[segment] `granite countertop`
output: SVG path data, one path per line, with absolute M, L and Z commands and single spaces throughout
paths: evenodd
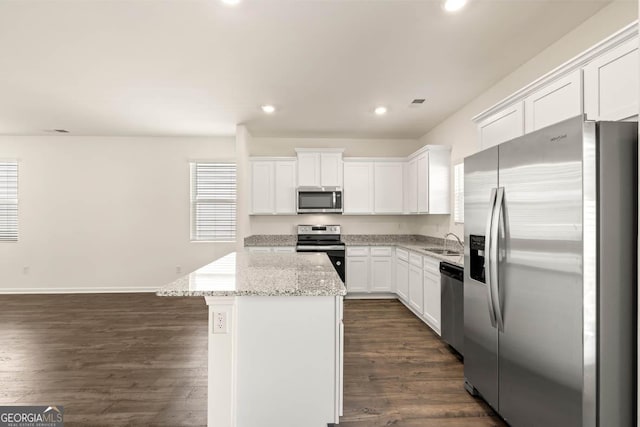
M 356 235 L 342 234 L 342 240 L 346 246 L 393 246 L 402 248 L 462 267 L 464 266 L 464 255 L 448 256 L 431 252 L 426 249 L 433 248 L 443 248 L 444 243 L 444 239 L 436 237 L 420 235 L 395 235 L 391 234 L 387 235 L 376 234 L 368 235 Z M 245 238 L 245 246 L 295 246 L 297 239 L 295 235 L 255 235 Z
M 253 235 L 244 239 L 244 247 L 254 247 L 267 246 L 271 247 L 282 246 L 296 246 L 297 240 L 297 236 L 293 235 Z
M 346 288 L 325 253 L 277 253 L 259 254 L 242 251 L 227 255 L 163 287 L 157 292 L 157 296 L 337 296 L 346 294 Z

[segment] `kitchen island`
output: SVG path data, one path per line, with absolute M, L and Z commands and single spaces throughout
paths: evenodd
M 193 296 L 205 298 L 209 313 L 208 381 L 208 425 L 218 427 L 245 427 L 268 426 L 291 427 L 325 427 L 331 423 L 338 423 L 342 410 L 342 350 L 343 346 L 342 303 L 346 288 L 325 254 L 280 253 L 256 254 L 243 251 L 227 255 L 162 288 L 156 294 L 160 296 Z

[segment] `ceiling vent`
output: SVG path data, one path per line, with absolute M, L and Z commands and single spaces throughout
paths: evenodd
M 65 129 L 47 129 L 49 130 L 45 130 L 45 132 L 54 133 L 60 133 L 64 134 L 69 133 L 69 131 Z
M 424 103 L 425 101 L 425 99 L 421 98 L 415 98 L 417 99 L 413 99 L 411 103 L 413 105 L 419 105 Z

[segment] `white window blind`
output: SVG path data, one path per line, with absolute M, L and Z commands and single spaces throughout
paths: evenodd
M 195 241 L 235 241 L 236 231 L 236 163 L 208 162 L 193 162 L 191 166 L 191 201 L 192 221 L 191 239 Z
M 15 161 L 0 161 L 0 241 L 18 241 L 18 163 Z
M 459 223 L 464 223 L 464 163 L 461 163 L 454 166 L 454 222 Z

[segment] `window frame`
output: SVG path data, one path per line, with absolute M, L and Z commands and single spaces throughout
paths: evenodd
M 464 224 L 464 161 L 454 164 L 453 169 L 453 207 L 453 220 L 455 224 Z
M 4 197 L 0 197 L 0 206 L 15 206 L 15 229 L 12 231 L 8 226 L 4 232 L 9 236 L 11 230 L 15 236 L 16 237 L 8 238 L 3 238 L 1 233 L 0 236 L 0 243 L 17 243 L 19 240 L 19 174 L 19 160 L 14 158 L 14 159 L 0 158 L 0 164 L 13 165 L 15 168 L 15 198 Z M 0 192 L 0 196 L 4 194 L 8 195 L 9 191 L 9 187 L 8 185 Z M 9 217 L 8 214 L 6 218 L 0 216 L 0 223 L 5 222 L 8 224 Z M 0 176 L 0 185 L 3 181 L 4 176 Z M 0 213 L 5 210 L 0 209 Z M 7 173 L 6 177 L 8 178 L 9 174 Z M 8 208 L 5 212 L 9 212 Z M 7 178 L 6 182 L 9 182 Z
M 190 243 L 235 243 L 237 240 L 237 202 L 238 198 L 237 191 L 237 163 L 235 160 L 224 159 L 214 160 L 189 160 L 190 202 Z M 234 173 L 236 185 L 233 199 L 215 198 L 207 198 L 199 199 L 196 193 L 197 189 L 197 165 L 215 165 L 234 166 Z M 197 208 L 199 204 L 217 204 L 232 205 L 235 213 L 233 220 L 233 237 L 209 238 L 198 237 L 197 222 Z

